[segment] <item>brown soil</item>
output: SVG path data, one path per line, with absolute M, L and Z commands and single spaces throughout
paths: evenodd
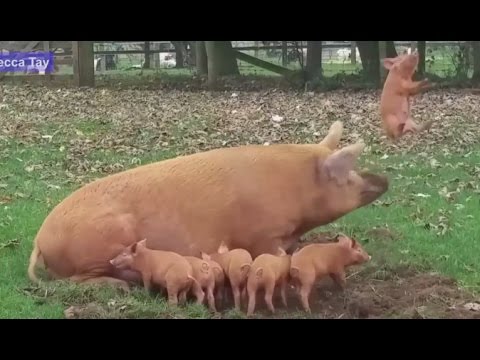
M 454 280 L 435 273 L 421 273 L 410 267 L 402 267 L 392 268 L 384 265 L 380 268 L 371 266 L 364 266 L 347 270 L 347 285 L 344 291 L 339 289 L 330 278 L 319 280 L 312 291 L 309 299 L 312 312 L 310 316 L 302 311 L 301 305 L 293 289 L 288 290 L 288 309 L 283 308 L 278 292 L 275 294 L 274 303 L 276 314 L 269 313 L 264 302 L 262 290 L 257 295 L 256 309 L 254 317 L 259 318 L 335 318 L 339 319 L 366 318 L 411 318 L 415 319 L 432 318 L 480 318 L 480 299 L 476 299 L 471 295 L 459 288 Z M 93 316 L 90 312 L 98 314 L 97 305 L 91 304 L 83 307 L 71 307 L 65 311 L 66 318 L 80 318 Z M 300 243 L 300 248 L 312 242 L 323 242 L 334 241 L 335 234 L 318 234 L 309 237 Z M 228 318 L 232 316 L 230 312 L 233 307 L 233 303 L 230 299 L 221 310 L 221 315 L 215 317 Z M 246 303 L 242 310 L 245 314 Z

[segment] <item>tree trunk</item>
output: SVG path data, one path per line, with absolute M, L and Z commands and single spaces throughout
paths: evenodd
M 189 46 L 190 50 L 188 54 L 188 62 L 189 66 L 196 66 L 196 45 L 194 41 L 188 41 L 185 43 Z
M 183 68 L 184 66 L 184 54 L 186 53 L 183 41 L 171 41 L 171 42 L 175 48 L 176 56 L 176 68 Z
M 417 47 L 419 55 L 418 74 L 420 75 L 424 75 L 425 73 L 425 68 L 426 48 L 426 41 L 418 41 Z
M 307 51 L 306 70 L 307 80 L 311 80 L 317 77 L 320 77 L 322 72 L 322 41 L 307 41 Z
M 379 54 L 378 41 L 356 41 L 357 45 L 361 59 L 363 69 L 365 73 L 366 78 L 378 82 L 380 79 L 380 75 L 379 68 L 380 64 L 379 59 Z
M 473 53 L 473 70 L 472 81 L 476 82 L 480 82 L 480 41 L 472 41 Z
M 219 74 L 219 67 L 218 60 L 219 58 L 217 50 L 216 41 L 205 41 L 205 47 L 207 58 L 208 80 L 208 85 L 210 88 L 214 88 L 217 82 Z
M 230 75 L 238 75 L 239 71 L 237 62 L 232 46 L 231 41 L 215 41 L 215 54 L 219 57 L 216 61 L 219 67 L 218 72 L 219 76 Z
M 195 44 L 196 62 L 196 66 L 198 75 L 206 75 L 208 72 L 207 55 L 205 45 L 205 41 L 196 41 Z
M 386 56 L 390 58 L 393 58 L 398 56 L 398 54 L 395 47 L 394 41 L 386 41 Z

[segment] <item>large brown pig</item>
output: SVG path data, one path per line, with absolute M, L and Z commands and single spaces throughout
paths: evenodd
M 336 150 L 344 127 L 336 121 L 320 144 L 285 144 L 269 146 L 243 146 L 213 150 L 145 165 L 97 180 L 77 190 L 56 206 L 44 221 L 35 239 L 28 272 L 32 281 L 38 281 L 35 272 L 36 262 L 41 259 L 54 278 L 67 278 L 76 282 L 102 282 L 117 283 L 121 281 L 140 280 L 139 274 L 128 270 L 115 270 L 109 261 L 130 245 L 145 238 L 149 248 L 176 252 L 184 256 L 200 256 L 201 252 L 214 253 L 223 241 L 229 248 L 245 248 L 254 258 L 263 253 L 276 253 L 279 246 L 287 250 L 306 232 L 321 225 L 327 224 L 379 198 L 388 188 L 387 177 L 355 171 L 356 162 L 365 145 L 361 142 Z

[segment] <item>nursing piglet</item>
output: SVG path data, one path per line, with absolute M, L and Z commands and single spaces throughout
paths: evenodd
M 152 250 L 146 247 L 146 241 L 145 239 L 127 247 L 118 255 L 109 261 L 111 264 L 118 269 L 126 270 L 125 269 L 138 271 L 142 276 L 144 286 L 148 292 L 154 284 L 167 289 L 169 305 L 177 305 L 179 297 L 185 297 L 186 294 L 193 286 L 198 289 L 200 285 L 194 277 L 192 267 L 188 261 L 182 256 L 174 252 L 157 250 Z M 197 298 L 197 302 L 203 303 L 204 297 L 204 293 L 201 289 L 196 292 Z
M 191 256 L 185 256 L 185 257 L 192 267 L 193 271 L 193 275 L 196 280 L 199 283 L 200 287 L 192 286 L 193 293 L 198 299 L 202 297 L 200 291 L 203 291 L 206 295 L 210 311 L 216 312 L 214 293 L 215 283 L 215 275 L 213 269 L 207 261 Z
M 258 256 L 252 263 L 248 277 L 247 283 L 248 299 L 249 297 L 248 305 L 247 316 L 251 316 L 255 309 L 257 291 L 263 288 L 265 291 L 265 301 L 270 311 L 274 314 L 275 310 L 273 303 L 273 296 L 276 286 L 280 287 L 282 301 L 284 306 L 287 307 L 286 291 L 288 283 L 291 258 L 291 255 L 287 255 L 285 251 L 281 248 L 279 248 L 278 256 L 266 253 Z
M 213 271 L 215 279 L 214 298 L 221 304 L 223 304 L 223 300 L 225 288 L 225 275 L 224 271 L 220 265 L 216 262 L 212 260 L 208 254 L 202 254 L 203 259 L 209 263 L 210 267 Z
M 218 263 L 222 268 L 230 283 L 235 304 L 235 308 L 240 311 L 241 307 L 241 303 L 240 299 L 242 290 L 244 289 L 252 261 L 253 261 L 249 252 L 243 249 L 235 249 L 229 250 L 227 246 L 222 242 L 216 253 L 209 254 L 210 259 Z M 206 258 L 206 254 L 202 253 L 202 258 Z

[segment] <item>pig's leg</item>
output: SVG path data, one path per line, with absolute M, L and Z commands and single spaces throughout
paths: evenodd
M 273 303 L 273 298 L 275 286 L 275 282 L 270 280 L 265 284 L 265 297 L 264 295 L 265 302 L 267 305 L 267 306 L 272 313 L 275 313 L 275 309 Z
M 214 289 L 214 283 L 211 283 L 207 288 L 207 299 L 210 311 L 217 313 L 215 312 L 217 312 L 215 304 Z
M 200 285 L 198 282 L 194 281 L 192 285 L 192 292 L 196 298 L 197 300 L 197 304 L 203 304 L 205 298 L 205 294 Z
M 169 305 L 173 306 L 177 306 L 178 304 L 178 289 L 172 289 L 168 290 L 168 301 Z
M 313 285 L 315 281 L 316 277 L 316 273 L 314 269 L 305 269 L 298 274 L 297 282 L 298 280 L 301 285 L 299 293 L 301 302 L 304 309 L 307 313 L 311 313 L 308 299 Z
M 314 283 L 303 283 L 300 290 L 300 298 L 302 305 L 304 309 L 307 313 L 311 313 L 311 310 L 309 304 L 309 300 L 308 300 L 313 284 Z
M 92 277 L 87 277 L 84 275 L 76 275 L 78 276 L 73 276 L 69 278 L 71 281 L 79 283 L 90 284 L 108 284 L 116 286 L 118 286 L 124 290 L 125 292 L 129 292 L 130 288 L 127 282 L 126 281 L 111 277 L 104 276 Z
M 242 302 L 246 302 L 247 300 L 247 286 L 244 286 L 241 292 L 241 300 Z
M 330 276 L 334 281 L 342 290 L 345 289 L 346 285 L 346 276 L 344 271 L 340 271 L 340 272 L 330 274 Z
M 412 133 L 417 132 L 417 133 L 422 131 L 427 130 L 431 127 L 434 121 L 435 120 L 431 120 L 427 121 L 420 125 L 415 122 L 410 116 L 407 120 L 403 129 L 403 134 L 410 132 Z
M 405 121 L 401 118 L 395 115 L 391 114 L 386 117 L 385 122 L 385 127 L 387 135 L 391 140 L 397 140 L 404 132 Z
M 179 295 L 179 300 L 180 304 L 185 304 L 186 302 L 187 290 L 182 290 Z
M 283 305 L 287 308 L 288 307 L 287 303 L 287 299 L 286 292 L 288 283 L 285 279 L 283 282 L 282 280 L 280 291 L 281 289 L 281 296 Z
M 173 281 L 169 281 L 168 279 L 166 280 L 167 284 L 166 285 L 168 297 L 168 301 L 169 305 L 173 306 L 177 306 L 178 304 L 178 294 L 180 293 L 180 289 L 177 282 Z
M 249 282 L 251 283 L 247 284 L 248 299 L 247 316 L 251 316 L 254 312 L 256 304 L 256 300 L 257 284 Z
M 224 306 L 223 305 L 224 288 L 224 285 L 222 284 L 217 284 L 215 288 L 215 296 L 216 300 L 220 307 Z
M 241 309 L 241 301 L 240 297 L 241 297 L 239 284 L 233 281 L 231 281 L 231 285 L 233 297 L 234 298 L 235 308 L 240 311 Z
M 145 273 L 142 273 L 143 284 L 146 291 L 149 292 L 150 292 L 151 288 L 151 277 L 152 277 L 151 273 L 147 272 L 143 272 Z

